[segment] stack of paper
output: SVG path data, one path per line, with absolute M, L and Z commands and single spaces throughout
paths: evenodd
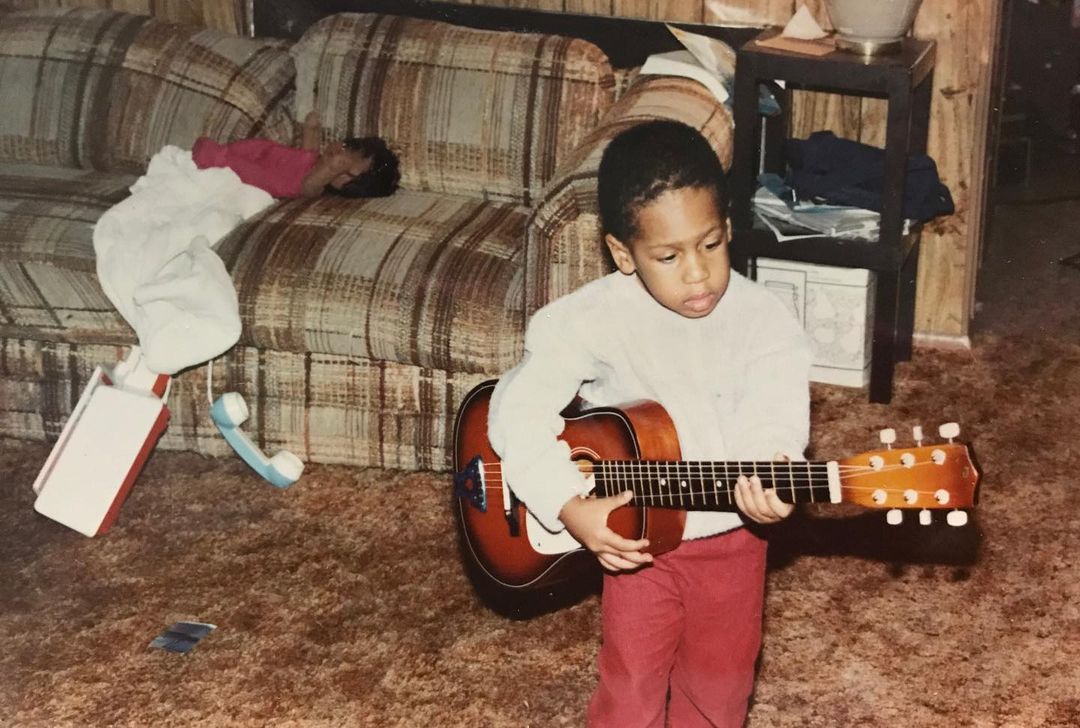
M 722 80 L 699 63 L 693 54 L 685 50 L 679 50 L 666 53 L 653 54 L 647 58 L 640 71 L 640 75 L 667 75 L 691 78 L 705 86 L 717 99 L 721 103 L 727 103 L 730 95 Z
M 714 95 L 719 102 L 731 108 L 733 101 L 736 53 L 730 45 L 718 39 L 686 31 L 668 24 L 668 29 L 685 49 L 648 56 L 640 71 L 640 75 L 667 75 L 685 77 L 698 81 Z M 771 116 L 780 113 L 779 106 L 772 94 L 764 84 L 759 89 L 758 108 L 760 113 Z
M 878 238 L 880 227 L 880 213 L 856 207 L 822 204 L 797 199 L 793 192 L 777 174 L 763 174 L 759 179 L 760 185 L 755 193 L 753 201 L 754 211 L 764 224 L 782 241 L 826 236 L 844 239 L 874 240 Z M 906 221 L 904 233 L 909 229 Z

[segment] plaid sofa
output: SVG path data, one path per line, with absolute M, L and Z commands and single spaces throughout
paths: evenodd
M 616 100 L 616 80 L 604 53 L 587 42 L 562 37 L 489 32 L 404 17 L 341 14 L 316 23 L 296 44 L 231 36 L 139 16 L 104 10 L 29 11 L 0 14 L 0 93 L 10 101 L 0 105 L 0 436 L 55 438 L 95 364 L 114 362 L 135 339 L 97 284 L 91 235 L 97 216 L 123 198 L 153 152 L 168 143 L 188 148 L 200 134 L 226 140 L 259 135 L 290 143 L 298 119 L 311 107 L 320 110 L 328 138 L 377 134 L 387 139 L 402 159 L 402 189 L 392 197 L 368 200 L 326 198 L 281 201 L 239 227 L 217 246 L 238 290 L 243 330 L 239 344 L 215 363 L 213 392 L 240 391 L 252 410 L 244 429 L 267 451 L 289 448 L 304 460 L 402 468 L 448 469 L 452 460 L 451 430 L 457 406 L 471 386 L 512 366 L 520 355 L 526 318 L 535 308 L 605 272 L 596 217 L 595 176 L 601 150 L 625 126 L 656 116 L 676 117 L 703 130 L 725 162 L 730 156 L 731 119 L 703 88 L 684 79 L 641 78 Z M 205 366 L 178 375 L 169 401 L 173 417 L 160 446 L 219 455 L 230 452 L 209 420 Z

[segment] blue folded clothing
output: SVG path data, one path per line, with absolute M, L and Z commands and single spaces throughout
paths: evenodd
M 801 198 L 819 200 L 832 204 L 854 206 L 881 212 L 884 180 L 885 153 L 883 149 L 837 137 L 831 130 L 812 133 L 806 140 L 790 139 L 785 142 L 785 153 L 789 167 L 788 182 Z M 940 181 L 934 160 L 924 154 L 911 154 L 907 162 L 902 217 L 920 221 L 954 213 L 955 208 L 949 189 Z

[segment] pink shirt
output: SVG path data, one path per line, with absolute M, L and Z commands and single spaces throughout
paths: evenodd
M 318 152 L 285 146 L 266 139 L 247 139 L 221 145 L 206 137 L 201 137 L 195 143 L 192 150 L 193 161 L 199 169 L 223 167 L 233 170 L 243 182 L 260 188 L 276 198 L 289 198 L 301 196 L 301 183 L 318 159 Z

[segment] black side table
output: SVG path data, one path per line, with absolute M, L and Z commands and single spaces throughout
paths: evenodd
M 902 212 L 906 162 L 910 153 L 925 153 L 936 43 L 906 37 L 901 52 L 894 55 L 870 58 L 839 51 L 816 57 L 764 47 L 757 42 L 780 32 L 772 28 L 738 50 L 734 98 L 735 120 L 734 157 L 730 184 L 733 227 L 732 261 L 735 268 L 744 274 L 755 275 L 753 260 L 760 256 L 824 265 L 868 269 L 877 273 L 869 393 L 870 401 L 888 403 L 891 398 L 895 362 L 911 358 L 919 237 L 917 228 L 905 236 Z M 790 131 L 790 90 L 801 89 L 877 97 L 888 100 L 883 200 L 879 238 L 870 242 L 823 237 L 779 243 L 772 232 L 754 224 L 752 200 L 761 170 L 783 174 L 782 143 Z M 786 89 L 778 93 L 782 114 L 768 119 L 762 135 L 762 118 L 758 112 L 758 87 L 762 82 L 784 81 Z

